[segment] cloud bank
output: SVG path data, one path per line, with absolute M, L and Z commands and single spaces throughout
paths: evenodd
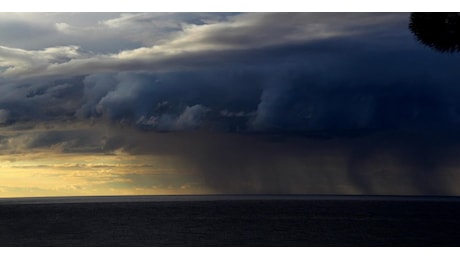
M 76 158 L 107 158 L 114 156 L 124 163 L 116 170 L 113 161 L 94 167 L 94 163 L 73 164 L 67 168 L 36 159 L 44 168 L 75 173 L 81 168 L 90 175 L 84 183 L 100 178 L 117 180 L 104 189 L 123 186 L 150 192 L 159 187 L 166 193 L 170 181 L 174 189 L 186 192 L 247 193 L 422 194 L 458 194 L 456 156 L 458 148 L 460 121 L 460 94 L 458 69 L 460 61 L 457 54 L 443 55 L 418 44 L 407 28 L 409 14 L 312 13 L 116 14 L 105 14 L 6 14 L 0 16 L 0 31 L 10 36 L 0 40 L 0 137 L 1 157 L 12 159 L 11 155 L 41 153 L 56 157 L 72 155 Z M 147 170 L 155 168 L 148 162 L 159 156 L 174 161 L 174 166 L 161 177 Z M 125 163 L 138 157 L 143 159 L 135 164 Z M 15 173 L 24 166 L 12 164 Z M 25 42 L 31 31 L 38 35 Z M 129 172 L 131 165 L 136 172 Z

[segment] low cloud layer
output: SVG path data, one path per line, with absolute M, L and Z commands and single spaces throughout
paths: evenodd
M 146 192 L 165 192 L 170 189 L 168 193 L 252 193 L 289 194 L 354 194 L 419 195 L 460 195 L 457 183 L 460 167 L 457 158 L 460 147 L 460 135 L 450 132 L 395 132 L 354 134 L 321 133 L 306 135 L 255 134 L 250 135 L 197 132 L 165 133 L 137 130 L 118 126 L 88 125 L 68 127 L 54 125 L 6 132 L 1 143 L 5 163 L 2 169 L 15 172 L 34 171 L 37 177 L 43 174 L 42 179 L 52 172 L 58 176 L 66 176 L 76 184 L 87 185 L 124 183 L 124 187 Z

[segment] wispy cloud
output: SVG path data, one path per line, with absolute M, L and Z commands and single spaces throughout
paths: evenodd
M 109 54 L 105 53 L 101 54 L 95 53 L 89 57 L 77 52 L 77 47 L 73 46 L 56 47 L 35 51 L 3 47 L 0 56 L 2 60 L 2 66 L 7 68 L 1 75 L 5 77 L 17 77 L 28 78 L 36 76 L 57 76 L 64 77 L 109 71 L 132 70 L 168 71 L 184 68 L 195 68 L 201 58 L 215 52 L 238 50 L 258 49 L 271 46 L 277 46 L 285 44 L 293 44 L 345 36 L 368 33 L 369 26 L 377 27 L 383 23 L 396 23 L 406 19 L 401 15 L 390 14 L 372 15 L 355 15 L 352 19 L 346 15 L 325 15 L 318 15 L 306 13 L 296 13 L 292 14 L 282 13 L 269 14 L 259 13 L 231 15 L 222 20 L 207 20 L 203 18 L 199 24 L 193 24 L 182 23 L 179 30 L 174 23 L 161 24 L 156 16 L 139 14 L 125 15 L 118 18 L 106 20 L 99 23 L 111 28 L 119 29 L 141 25 L 144 31 L 146 26 L 151 26 L 168 32 L 168 36 L 164 35 L 161 41 L 151 42 L 152 46 L 146 46 Z M 71 33 L 72 27 L 65 23 L 57 23 L 56 28 L 63 33 Z M 169 32 L 167 27 L 171 25 L 174 29 Z

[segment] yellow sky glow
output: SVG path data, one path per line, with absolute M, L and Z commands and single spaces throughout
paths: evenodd
M 108 155 L 100 154 L 74 154 L 52 153 L 33 153 L 18 155 L 0 155 L 0 197 L 60 196 L 121 195 L 187 194 L 210 193 L 201 187 L 198 180 L 194 180 L 190 174 L 181 172 L 174 164 L 174 159 L 162 156 L 117 154 Z

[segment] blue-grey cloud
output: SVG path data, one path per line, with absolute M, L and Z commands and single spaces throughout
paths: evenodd
M 123 122 L 144 127 L 157 125 L 150 129 L 180 129 L 171 126 L 188 107 L 199 105 L 209 110 L 200 117 L 200 124 L 216 130 L 265 131 L 291 131 L 370 128 L 374 129 L 405 128 L 458 127 L 459 121 L 458 108 L 456 100 L 460 94 L 456 85 L 458 77 L 455 71 L 457 60 L 421 49 L 396 51 L 382 49 L 374 52 L 349 49 L 342 53 L 340 42 L 336 40 L 337 47 L 326 46 L 332 42 L 328 41 L 297 47 L 297 53 L 290 47 L 265 49 L 265 60 L 258 60 L 259 53 L 245 53 L 245 58 L 239 58 L 217 68 L 205 68 L 198 70 L 163 73 L 129 72 L 95 74 L 63 80 L 28 82 L 19 84 L 8 83 L 3 86 L 4 95 L 0 100 L 1 107 L 10 111 L 10 120 L 37 119 L 91 119 L 106 118 L 118 122 Z M 231 117 L 221 111 L 241 112 L 242 117 Z M 290 52 L 296 53 L 295 57 L 288 58 Z M 317 49 L 313 54 L 310 48 Z
M 200 177 L 216 191 L 225 192 L 412 194 L 460 194 L 459 190 L 449 184 L 449 180 L 457 180 L 451 167 L 457 167 L 458 137 L 456 133 L 460 127 L 460 90 L 457 69 L 460 65 L 458 54 L 443 55 L 418 44 L 407 28 L 409 14 L 197 14 L 169 15 L 145 14 L 111 14 L 99 20 L 96 16 L 85 24 L 82 18 L 54 20 L 48 17 L 39 26 L 54 26 L 50 34 L 66 38 L 58 45 L 0 46 L 0 125 L 2 129 L 0 145 L 5 153 L 54 149 L 64 153 L 111 153 L 122 151 L 132 154 L 170 155 L 178 158 L 178 165 Z M 128 43 L 123 46 L 102 48 L 116 39 L 124 39 Z M 90 32 L 101 32 L 91 40 L 73 41 Z M 62 126 L 73 124 L 85 126 L 68 129 Z M 116 38 L 116 32 L 127 33 Z
M 273 13 L 253 13 L 251 14 L 229 14 L 222 17 L 209 15 L 192 19 L 183 19 L 189 22 L 181 24 L 180 30 L 171 32 L 160 41 L 150 45 L 146 45 L 111 53 L 104 52 L 94 53 L 90 56 L 81 53 L 77 56 L 72 56 L 68 62 L 55 64 L 50 63 L 37 67 L 34 62 L 18 62 L 16 57 L 18 52 L 29 56 L 34 55 L 35 59 L 46 60 L 42 53 L 46 54 L 46 48 L 40 51 L 35 51 L 20 49 L 9 49 L 3 55 L 14 59 L 4 61 L 3 66 L 8 67 L 1 75 L 8 77 L 18 77 L 27 78 L 43 76 L 63 77 L 100 72 L 127 70 L 140 70 L 171 71 L 185 68 L 189 69 L 199 67 L 199 60 L 204 59 L 213 64 L 218 60 L 209 57 L 220 57 L 221 52 L 240 50 L 251 50 L 274 46 L 310 42 L 340 37 L 361 36 L 367 35 L 371 32 L 377 32 L 387 38 L 389 29 L 407 20 L 403 14 L 358 14 L 354 15 L 344 14 L 324 14 L 320 15 L 307 13 L 281 14 Z M 65 31 L 71 28 L 64 23 L 57 23 L 57 29 Z M 113 19 L 101 23 L 116 29 L 121 26 L 113 26 Z M 106 39 L 100 35 L 95 37 L 103 42 L 111 42 L 112 38 Z M 131 24 L 131 19 L 126 20 L 119 18 L 122 24 Z M 157 25 L 153 22 L 153 28 L 163 28 L 162 25 Z M 155 21 L 154 16 L 148 17 L 147 21 Z M 134 19 L 134 24 L 139 24 L 136 19 Z M 201 22 L 191 22 L 197 19 Z M 143 29 L 149 31 L 149 27 Z M 374 31 L 368 29 L 374 27 Z

